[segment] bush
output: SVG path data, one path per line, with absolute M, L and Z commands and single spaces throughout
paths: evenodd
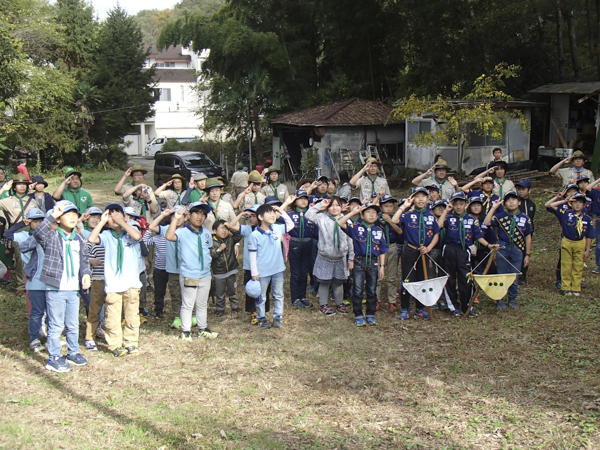
M 204 141 L 199 139 L 187 142 L 180 142 L 174 139 L 170 139 L 162 146 L 162 152 L 189 151 L 200 152 L 205 154 L 218 165 L 220 162 L 221 154 L 225 154 L 230 158 L 235 155 L 237 148 L 235 141 L 227 141 L 223 142 L 214 140 L 208 140 Z
M 320 164 L 320 156 L 317 148 L 311 147 L 312 148 L 302 149 L 302 158 L 300 166 L 300 169 L 302 172 L 303 177 L 316 178 L 316 169 Z
M 110 167 L 122 170 L 126 170 L 129 166 L 128 163 L 129 157 L 124 149 L 131 145 L 130 141 L 124 144 L 115 143 L 105 146 L 94 147 L 87 155 L 87 160 L 92 167 Z

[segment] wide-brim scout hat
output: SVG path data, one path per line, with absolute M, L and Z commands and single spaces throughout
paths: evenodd
M 28 187 L 29 185 L 29 181 L 25 175 L 21 174 L 17 174 L 13 176 L 13 186 L 20 183 L 21 184 L 26 184 Z
M 438 159 L 434 166 L 434 169 L 445 169 L 449 171 L 451 170 L 446 161 L 442 159 Z
M 281 206 L 282 204 L 282 202 L 275 196 L 267 196 L 265 199 L 264 203 L 268 205 L 276 205 Z
M 503 201 L 505 201 L 509 198 L 511 197 L 515 197 L 515 198 L 519 199 L 519 198 L 518 194 L 514 191 L 512 190 L 510 190 L 506 192 L 503 197 Z
M 121 213 L 125 214 L 124 211 L 123 207 L 121 204 L 117 203 L 110 203 L 105 207 L 105 211 L 107 211 L 111 209 L 115 209 L 120 211 Z
M 193 181 L 200 181 L 208 179 L 207 175 L 203 173 L 199 173 L 195 175 L 194 175 L 193 179 L 195 180 Z
M 301 187 L 302 186 L 307 183 L 313 183 L 314 181 L 314 179 L 310 178 L 304 178 L 306 179 L 301 179 L 301 180 L 297 182 L 296 186 L 295 186 L 298 191 Z
M 102 211 L 99 207 L 93 206 L 90 207 L 89 206 L 85 212 L 89 215 L 102 215 Z
M 575 151 L 572 156 L 573 159 L 578 158 L 584 158 L 582 159 L 587 160 L 587 158 L 585 154 L 582 151 L 578 150 L 579 151 Z
M 378 215 L 381 211 L 381 210 L 379 206 L 374 203 L 370 202 L 369 202 L 364 205 L 365 207 L 363 211 L 363 212 L 367 210 L 368 209 L 375 209 Z
M 170 181 L 178 179 L 182 181 L 182 183 L 185 183 L 187 181 L 182 175 L 178 174 L 175 174 L 171 176 L 168 181 Z
M 381 204 L 389 202 L 393 202 L 397 203 L 398 202 L 392 195 L 388 194 L 384 194 L 381 198 L 379 202 Z
M 411 190 L 411 195 L 414 195 L 420 192 L 421 193 L 423 193 L 428 196 L 429 194 L 428 190 L 425 187 L 419 186 L 415 187 Z
M 283 173 L 282 172 L 280 169 L 275 166 L 270 166 L 267 171 L 266 174 L 268 177 L 271 173 L 275 172 L 279 174 Z
M 450 198 L 451 201 L 458 200 L 462 200 L 467 201 L 467 197 L 465 193 L 462 191 L 457 191 L 452 194 Z
M 229 183 L 227 179 L 221 176 L 217 177 L 217 179 L 224 184 L 221 185 L 223 186 L 221 187 L 227 187 Z
M 39 219 L 43 219 L 45 216 L 43 211 L 38 208 L 33 208 L 27 212 L 26 218 L 30 220 Z
M 146 174 L 149 172 L 145 169 L 139 164 L 134 164 L 131 168 L 131 174 L 132 174 L 139 171 L 140 172 L 145 175 Z
M 81 172 L 80 172 L 75 169 L 71 167 L 67 167 L 66 169 L 65 167 L 65 179 L 71 177 L 69 176 L 75 175 L 81 178 L 82 176 Z
M 381 166 L 381 162 L 377 160 L 377 159 L 373 157 L 369 157 L 366 161 L 366 163 L 378 164 L 376 165 Z
M 129 206 L 130 207 L 126 207 L 123 209 L 124 213 L 132 217 L 139 219 L 141 218 L 141 216 L 137 214 L 137 213 L 134 208 Z
M 263 179 L 262 177 L 258 171 L 254 170 L 252 171 L 251 171 L 248 178 L 248 182 L 251 183 L 264 183 L 265 181 L 264 177 Z
M 42 176 L 35 176 L 33 177 L 32 178 L 32 183 L 37 184 L 42 184 L 45 186 L 43 187 L 48 187 L 48 183 L 46 182 Z
M 205 191 L 207 192 L 212 188 L 220 188 L 222 187 L 220 181 L 216 178 L 208 178 L 206 182 Z
M 61 206 L 63 210 L 63 214 L 68 212 L 70 211 L 74 211 L 78 213 L 79 215 L 79 211 L 76 205 L 71 202 L 67 200 L 61 200 L 54 205 L 56 206 L 52 209 L 56 209 L 57 206 Z
M 192 203 L 188 205 L 188 212 L 192 210 L 194 208 L 198 207 L 203 208 L 207 216 L 212 210 L 212 208 L 206 203 L 197 201 Z

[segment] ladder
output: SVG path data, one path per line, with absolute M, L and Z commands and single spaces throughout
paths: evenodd
M 375 158 L 377 161 L 381 162 L 380 156 L 377 147 L 369 144 L 365 150 L 359 150 L 359 156 L 362 166 L 366 165 L 366 160 L 371 157 Z M 378 176 L 379 176 L 385 179 L 386 178 L 385 173 L 382 166 L 380 164 L 378 172 Z
M 340 160 L 340 170 L 346 170 L 350 174 L 354 175 L 355 169 L 355 165 L 354 158 L 352 150 L 347 149 L 343 149 L 339 148 Z

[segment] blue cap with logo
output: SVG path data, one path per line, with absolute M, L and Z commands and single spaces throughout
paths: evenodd
M 526 188 L 531 188 L 532 186 L 531 181 L 528 179 L 521 179 L 520 181 L 516 183 L 516 186 L 518 186 Z M 586 177 L 588 181 L 589 181 L 589 178 Z
M 447 204 L 448 203 L 444 200 L 436 200 L 431 204 L 431 208 L 432 210 L 436 208 L 437 207 L 441 207 L 446 208 Z
M 79 211 L 76 205 L 69 201 L 65 200 L 61 200 L 55 204 L 55 208 L 54 209 L 58 206 L 62 207 L 63 211 L 63 214 L 70 211 L 76 211 L 79 215 Z
M 384 194 L 381 198 L 379 203 L 381 204 L 392 201 L 397 203 L 397 201 L 392 195 L 388 194 Z
M 38 208 L 33 208 L 27 212 L 26 218 L 30 220 L 39 219 L 43 219 L 45 216 L 42 210 Z
M 375 209 L 378 214 L 381 210 L 379 206 L 374 203 L 370 202 L 368 202 L 364 204 L 364 208 L 363 212 L 370 208 Z
M 512 197 L 519 198 L 518 194 L 513 190 L 510 190 L 506 192 L 503 197 L 503 201 L 505 201 L 509 198 Z
M 137 213 L 133 207 L 129 206 L 123 209 L 124 213 L 132 217 L 139 219 L 141 218 L 141 216 L 137 214 Z
M 245 208 L 244 211 L 245 212 L 249 211 L 250 212 L 256 213 L 257 209 L 262 205 L 259 204 L 254 204 L 249 207 Z
M 102 210 L 99 208 L 95 206 L 91 206 L 86 210 L 86 214 L 90 215 L 94 215 L 97 214 L 102 215 Z
M 172 210 L 170 214 L 171 215 L 175 213 L 180 210 L 184 209 L 184 206 L 180 205 L 175 205 Z M 185 210 L 184 215 L 188 213 Z
M 247 295 L 252 298 L 257 299 L 260 297 L 262 292 L 260 282 L 252 279 L 247 282 L 245 286 L 245 290 Z
M 295 193 L 296 199 L 304 197 L 309 198 L 309 194 L 304 190 L 297 190 Z
M 466 201 L 467 199 L 467 198 L 466 194 L 462 191 L 457 191 L 452 194 L 450 199 L 451 201 L 456 200 L 462 200 Z
M 264 203 L 268 205 L 277 205 L 281 206 L 282 204 L 282 202 L 275 196 L 268 196 L 267 198 L 266 196 Z
M 118 203 L 110 203 L 105 207 L 105 211 L 107 211 L 111 209 L 115 209 L 120 211 L 120 212 L 124 214 L 124 210 L 122 205 Z
M 429 194 L 428 190 L 425 187 L 419 186 L 415 187 L 411 190 L 411 195 L 414 195 L 418 193 L 423 193 L 428 196 Z
M 208 215 L 212 210 L 212 208 L 206 203 L 198 201 L 191 203 L 188 206 L 188 212 L 192 210 L 194 208 L 199 207 L 203 208 L 206 214 Z

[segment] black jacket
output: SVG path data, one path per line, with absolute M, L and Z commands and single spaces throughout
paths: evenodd
M 242 240 L 243 236 L 238 233 L 232 231 L 224 240 L 219 238 L 215 235 L 213 235 L 213 246 L 210 252 L 212 257 L 212 261 L 211 265 L 213 274 L 224 274 L 239 267 L 239 263 L 234 251 L 235 244 Z M 226 249 L 222 252 L 218 252 L 217 250 L 223 242 L 227 245 Z
M 532 227 L 533 229 L 534 227 L 534 218 L 536 211 L 536 205 L 534 201 L 528 198 L 528 199 L 519 198 L 520 202 L 521 202 L 519 208 L 520 212 L 529 217 L 531 221 Z

